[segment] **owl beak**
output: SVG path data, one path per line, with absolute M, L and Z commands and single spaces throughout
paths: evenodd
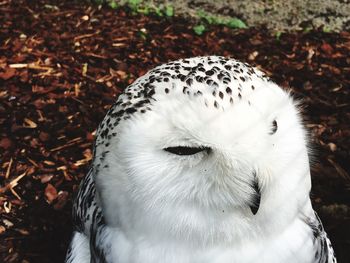
M 250 204 L 250 208 L 254 216 L 258 212 L 260 205 L 261 198 L 261 194 L 257 178 L 256 179 L 256 175 L 255 178 L 253 185 L 253 188 L 255 192 L 254 202 L 251 206 Z

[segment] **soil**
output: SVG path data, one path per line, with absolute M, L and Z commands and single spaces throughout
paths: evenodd
M 154 16 L 134 15 L 125 8 L 114 10 L 106 6 L 100 7 L 82 2 L 42 0 L 6 0 L 0 2 L 0 199 L 0 262 L 62 262 L 71 234 L 71 213 L 72 199 L 81 179 L 87 171 L 92 154 L 92 148 L 96 127 L 120 92 L 137 78 L 156 65 L 174 59 L 203 55 L 220 55 L 234 57 L 263 69 L 272 79 L 283 87 L 291 90 L 296 98 L 302 100 L 305 125 L 309 131 L 313 155 L 312 173 L 313 187 L 311 195 L 314 207 L 319 214 L 334 246 L 339 262 L 350 262 L 350 230 L 350 75 L 350 36 L 349 32 L 329 33 L 318 30 L 306 33 L 298 32 L 285 33 L 277 37 L 264 27 L 236 30 L 214 26 L 201 36 L 194 34 L 192 24 L 181 18 L 162 18 Z
M 250 27 L 264 25 L 272 31 L 280 31 L 303 30 L 311 28 L 324 28 L 324 30 L 339 31 L 350 29 L 350 2 L 342 0 L 269 0 L 265 1 L 259 0 L 250 1 L 242 0 L 229 0 L 223 1 L 201 0 L 181 0 L 177 1 L 161 0 L 145 0 L 141 3 L 146 6 L 164 6 L 169 5 L 173 6 L 176 14 L 194 20 L 198 20 L 198 11 L 203 11 L 221 18 L 237 17 L 243 20 Z M 118 3 L 125 3 L 129 1 L 114 0 Z

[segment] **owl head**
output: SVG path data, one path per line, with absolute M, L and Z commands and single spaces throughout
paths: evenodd
M 309 203 L 310 179 L 306 137 L 296 104 L 288 92 L 284 91 L 258 70 L 244 63 L 222 57 L 212 56 L 178 60 L 156 67 L 127 87 L 109 111 L 99 127 L 95 148 L 93 166 L 97 189 L 106 220 L 112 224 L 117 224 L 126 219 L 121 216 L 143 211 L 145 218 L 150 215 L 165 219 L 170 214 L 180 216 L 187 213 L 186 221 L 196 217 L 226 214 L 237 217 L 237 224 L 250 224 L 255 221 L 256 226 L 271 219 L 276 224 L 285 224 Z

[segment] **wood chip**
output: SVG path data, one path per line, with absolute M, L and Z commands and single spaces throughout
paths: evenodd
M 56 199 L 58 194 L 56 189 L 53 185 L 49 183 L 49 185 L 48 183 L 45 189 L 45 196 L 48 203 L 50 204 Z
M 23 127 L 29 128 L 33 128 L 31 129 L 37 128 L 37 124 L 33 121 L 28 118 L 24 118 L 24 121 L 27 125 Z
M 4 226 L 0 225 L 0 235 L 4 233 L 6 230 L 6 228 Z
M 5 201 L 3 205 L 3 207 L 6 213 L 10 213 L 11 212 L 11 208 L 12 206 L 11 202 Z

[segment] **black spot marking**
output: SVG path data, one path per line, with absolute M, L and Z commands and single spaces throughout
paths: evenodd
M 254 202 L 251 206 L 250 204 L 250 208 L 254 216 L 258 211 L 260 206 L 261 197 L 261 194 L 259 184 L 257 179 L 256 174 L 254 176 L 253 187 L 255 194 L 253 202 Z
M 215 71 L 215 72 L 220 71 L 220 68 L 216 66 L 215 66 L 211 69 Z
M 212 76 L 215 72 L 213 70 L 209 70 L 204 73 L 208 76 Z
M 150 91 L 146 93 L 146 97 L 148 97 L 148 98 L 153 96 L 155 94 L 155 90 L 153 89 L 150 90 Z
M 206 80 L 206 84 L 210 86 L 215 82 L 211 79 L 207 79 L 209 80 Z
M 275 133 L 276 133 L 277 129 L 278 129 L 278 125 L 276 120 L 275 119 L 272 123 L 272 128 L 270 133 L 269 134 L 271 135 Z
M 131 114 L 137 111 L 135 108 L 128 108 L 124 111 L 126 112 L 124 113 Z
M 192 78 L 188 78 L 186 81 L 186 84 L 189 86 L 191 86 L 193 82 L 193 79 Z
M 204 79 L 204 78 L 200 76 L 196 76 L 195 78 L 197 82 L 198 82 L 202 83 Z

